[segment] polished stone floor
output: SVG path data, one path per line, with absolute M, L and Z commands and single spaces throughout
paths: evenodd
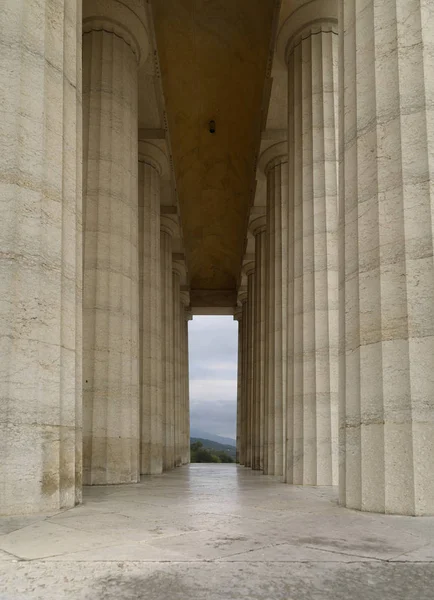
M 204 600 L 246 599 L 253 600 L 434 600 L 434 518 L 398 517 L 359 513 L 337 507 L 334 490 L 325 488 L 305 488 L 283 485 L 276 479 L 233 465 L 192 465 L 161 476 L 144 478 L 140 485 L 86 488 L 83 506 L 55 514 L 20 518 L 0 518 L 0 600 L 19 600 L 29 599 Z

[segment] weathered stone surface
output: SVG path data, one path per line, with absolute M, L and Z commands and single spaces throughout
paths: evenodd
M 83 479 L 86 484 L 129 483 L 139 479 L 139 453 L 140 435 L 138 367 L 139 309 L 138 237 L 138 199 L 137 84 L 138 50 L 130 44 L 130 34 L 134 33 L 123 22 L 121 29 L 113 29 L 111 9 L 119 4 L 109 5 L 99 2 L 88 2 L 83 33 L 84 160 L 84 282 L 83 305 Z
M 346 506 L 367 511 L 419 515 L 434 514 L 434 379 L 434 283 L 432 215 L 434 199 L 434 89 L 433 85 L 434 19 L 432 7 L 419 0 L 402 3 L 392 0 L 377 11 L 374 1 L 363 4 L 341 1 L 341 162 L 340 224 L 341 238 L 340 271 L 341 381 L 340 422 L 341 468 L 340 476 L 341 502 Z
M 0 514 L 25 514 L 73 506 L 81 498 L 81 291 L 82 287 L 81 240 L 82 197 L 81 178 L 81 2 L 74 0 L 38 1 L 3 2 L 0 12 L 0 356 Z
M 338 208 L 338 63 L 337 6 L 330 13 L 324 12 L 324 2 L 313 1 L 309 5 L 304 24 L 288 41 L 286 56 L 288 75 L 288 123 L 289 187 L 288 210 L 288 312 L 287 430 L 286 479 L 288 483 L 311 485 L 338 485 L 338 245 L 337 238 Z M 294 21 L 297 13 L 288 18 Z
M 139 358 L 140 390 L 140 470 L 141 474 L 157 474 L 162 472 L 163 466 L 162 386 L 161 343 L 161 290 L 160 255 L 160 165 L 155 163 L 147 154 L 148 148 L 143 143 L 140 148 L 138 172 L 139 180 L 139 270 L 140 336 L 139 340 L 140 354 Z

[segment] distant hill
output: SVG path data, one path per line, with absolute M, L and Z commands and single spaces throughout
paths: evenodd
M 224 451 L 230 456 L 235 459 L 236 457 L 236 446 L 229 444 L 222 444 L 205 438 L 195 437 L 190 437 L 190 444 L 198 441 L 202 442 L 204 448 L 211 450 L 220 451 Z
M 221 436 L 207 432 L 201 430 L 196 428 L 191 428 L 190 434 L 192 438 L 202 439 L 209 440 L 223 444 L 228 444 L 236 447 L 236 439 Z

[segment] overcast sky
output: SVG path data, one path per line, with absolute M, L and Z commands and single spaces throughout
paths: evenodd
M 238 323 L 230 316 L 196 316 L 189 323 L 189 350 L 191 427 L 200 429 L 205 432 L 212 433 L 226 437 L 236 438 L 236 407 L 237 385 L 237 349 Z

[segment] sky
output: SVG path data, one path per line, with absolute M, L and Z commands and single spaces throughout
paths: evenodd
M 189 322 L 189 359 L 190 381 L 190 427 L 225 437 L 236 438 L 237 363 L 238 323 L 230 316 L 194 316 L 193 320 Z

